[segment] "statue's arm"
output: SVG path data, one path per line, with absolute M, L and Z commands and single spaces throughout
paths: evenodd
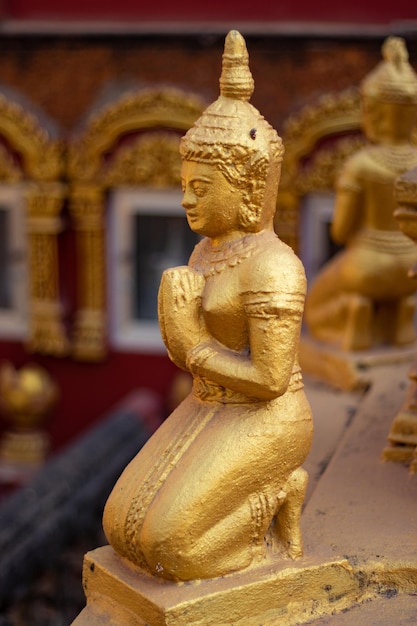
M 356 159 L 352 159 L 345 166 L 338 180 L 336 188 L 336 193 L 334 214 L 331 229 L 331 235 L 336 244 L 342 245 L 346 244 L 361 227 L 361 217 L 363 201 L 363 193 L 359 174 L 357 170 L 358 166 Z
M 209 339 L 192 349 L 188 354 L 187 365 L 194 375 L 199 375 L 229 389 L 263 400 L 269 400 L 280 396 L 287 390 L 297 352 L 302 318 L 305 289 L 304 273 L 300 265 L 296 274 L 288 268 L 277 268 L 277 274 L 273 276 L 264 276 L 263 285 L 258 285 L 244 294 L 249 340 L 249 349 L 245 352 L 237 352 L 229 349 L 214 339 Z M 276 283 L 277 289 L 272 288 Z

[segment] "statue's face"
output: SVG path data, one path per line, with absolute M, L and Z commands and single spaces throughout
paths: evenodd
M 371 141 L 376 141 L 379 139 L 379 135 L 381 122 L 381 105 L 374 99 L 364 95 L 361 102 L 362 110 L 362 123 L 363 129 L 367 137 Z
M 182 204 L 186 211 L 187 220 L 191 229 L 201 235 L 216 239 L 227 236 L 239 230 L 239 210 L 242 203 L 242 195 L 236 188 L 231 185 L 216 166 L 209 164 L 190 161 L 184 161 L 182 167 L 182 188 L 184 194 Z

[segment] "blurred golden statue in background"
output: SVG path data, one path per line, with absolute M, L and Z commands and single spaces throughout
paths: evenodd
M 239 33 L 231 30 L 226 39 L 219 98 L 205 111 L 181 142 L 183 203 L 191 229 L 204 237 L 192 254 L 188 265 L 167 270 L 162 277 L 159 295 L 160 328 L 170 356 L 179 367 L 193 375 L 193 388 L 122 474 L 107 502 L 104 515 L 104 530 L 115 551 L 152 575 L 177 581 L 217 577 L 263 563 L 273 554 L 278 558 L 299 557 L 302 553 L 300 518 L 308 475 L 301 467 L 310 447 L 312 433 L 311 412 L 304 393 L 297 355 L 306 284 L 303 266 L 291 249 L 274 234 L 273 223 L 283 150 L 281 138 L 248 101 L 254 89 L 245 42 Z
M 415 261 L 416 245 L 401 232 L 393 214 L 395 209 L 394 182 L 399 175 L 417 165 L 417 147 L 411 142 L 417 113 L 417 77 L 410 65 L 404 40 L 391 36 L 383 43 L 382 52 L 384 60 L 366 77 L 361 86 L 364 132 L 371 143 L 348 159 L 338 180 L 336 191 L 336 201 L 331 234 L 334 241 L 346 247 L 326 264 L 313 283 L 307 297 L 305 316 L 307 327 L 313 338 L 346 351 L 366 350 L 381 345 L 407 346 L 415 341 L 414 318 L 416 284 L 406 274 Z
M 410 465 L 410 473 L 417 473 L 417 354 L 409 373 L 410 384 L 403 405 L 392 422 L 388 437 L 388 444 L 382 452 L 382 460 L 406 463 Z M 413 241 L 417 244 L 417 168 L 400 175 L 395 184 L 395 190 L 397 205 L 394 215 L 397 220 L 402 231 Z M 409 271 L 409 276 L 416 281 L 417 277 L 417 262 L 415 258 L 413 266 Z M 416 253 L 417 258 L 417 245 Z

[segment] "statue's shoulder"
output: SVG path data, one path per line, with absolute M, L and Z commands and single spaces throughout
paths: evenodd
M 374 146 L 370 145 L 366 145 L 347 158 L 340 169 L 339 173 L 337 177 L 336 186 L 337 190 L 351 190 L 360 191 L 363 183 L 363 179 L 366 179 L 375 168 L 375 163 L 373 157 L 373 152 Z
M 305 274 L 303 264 L 292 248 L 285 243 L 273 232 L 268 232 L 259 237 L 258 245 L 255 253 L 252 257 L 252 265 L 250 275 L 247 276 L 248 280 L 252 280 L 258 283 L 258 286 L 276 284 L 281 286 L 286 285 L 289 289 L 292 285 L 296 286 L 305 284 Z
M 341 169 L 342 174 L 348 172 L 354 173 L 360 173 L 363 169 L 366 164 L 372 159 L 372 151 L 374 146 L 370 145 L 366 145 L 361 148 L 348 157 L 345 161 Z
M 266 262 L 280 263 L 286 258 L 290 264 L 299 265 L 301 262 L 290 246 L 280 239 L 276 233 L 272 231 L 265 231 L 260 234 L 258 242 L 257 251 L 256 255 Z

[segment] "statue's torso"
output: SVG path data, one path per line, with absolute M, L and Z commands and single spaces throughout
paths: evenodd
M 359 151 L 347 162 L 339 182 L 338 188 L 350 190 L 357 194 L 360 207 L 361 218 L 358 224 L 358 228 L 374 229 L 388 231 L 399 231 L 399 226 L 393 215 L 396 205 L 394 193 L 394 184 L 397 177 L 404 172 L 417 166 L 417 148 L 409 145 L 401 146 L 392 146 L 370 145 Z
M 300 262 L 276 236 L 273 232 L 265 231 L 261 233 L 247 236 L 222 251 L 215 251 L 211 256 L 209 242 L 203 241 L 197 246 L 190 260 L 190 266 L 204 274 L 207 279 L 202 297 L 202 307 L 205 322 L 210 333 L 213 337 L 230 349 L 238 351 L 249 351 L 249 340 L 248 317 L 244 307 L 266 289 L 266 281 L 271 294 L 278 294 L 280 298 L 280 274 L 289 261 L 298 266 Z M 269 264 L 275 265 L 274 285 L 262 273 L 263 257 L 267 251 Z

